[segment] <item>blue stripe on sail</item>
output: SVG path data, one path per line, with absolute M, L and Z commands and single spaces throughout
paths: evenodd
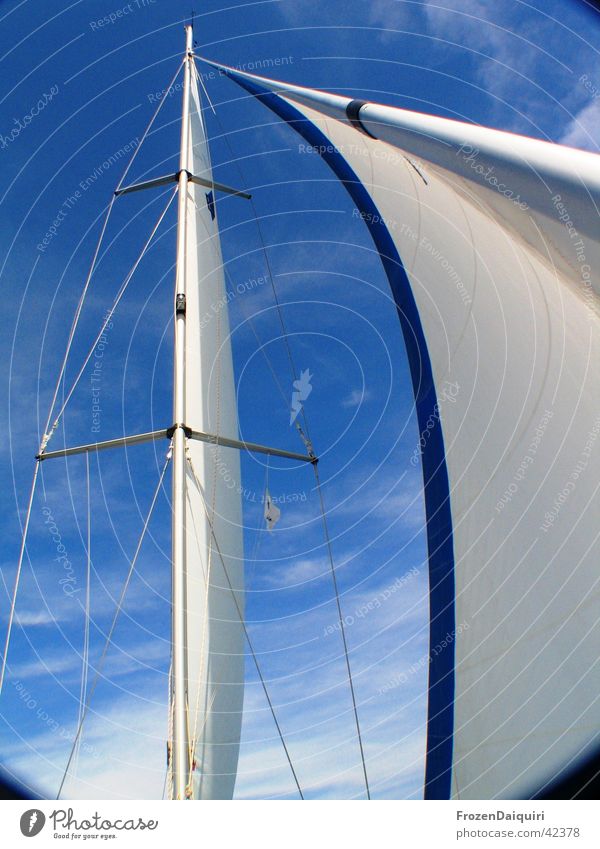
M 455 595 L 453 537 L 448 476 L 441 423 L 436 411 L 437 399 L 430 358 L 418 311 L 408 277 L 394 242 L 373 200 L 343 156 L 317 127 L 290 104 L 272 92 L 231 71 L 221 68 L 223 72 L 262 101 L 274 112 L 291 125 L 316 149 L 343 183 L 364 219 L 381 258 L 396 305 L 408 356 L 420 433 L 429 433 L 422 457 L 429 565 L 430 603 L 430 652 L 425 799 L 446 799 L 450 797 L 453 753 Z M 437 655 L 432 653 L 433 647 L 446 645 Z

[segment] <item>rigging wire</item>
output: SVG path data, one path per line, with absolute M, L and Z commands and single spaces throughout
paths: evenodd
M 261 223 L 252 194 L 248 193 L 254 220 L 259 238 L 269 278 L 284 342 L 293 382 L 297 379 L 297 372 L 290 345 L 281 305 L 276 289 L 272 266 L 269 257 Z M 242 187 L 247 185 L 241 166 L 233 151 L 230 141 L 217 112 L 213 105 L 206 87 L 194 63 L 194 68 L 210 105 L 230 155 L 230 161 L 236 164 Z M 261 341 L 251 317 L 246 316 L 261 351 L 266 360 L 276 385 L 288 410 L 292 409 L 290 403 L 287 399 L 277 375 Z M 301 412 L 305 428 L 306 435 L 309 436 L 308 420 L 303 406 Z M 298 424 L 296 426 L 302 439 L 306 442 L 301 429 Z M 223 266 L 231 284 L 233 282 L 227 268 Z
M 280 725 L 259 664 L 257 656 L 242 612 L 235 591 L 231 582 L 219 544 L 215 534 L 214 527 L 209 515 L 207 506 L 202 487 L 198 479 L 192 462 L 188 456 L 188 461 L 197 486 L 200 493 L 205 513 L 219 558 L 223 567 L 223 571 L 230 589 L 240 622 L 255 665 L 256 670 L 266 698 L 281 742 L 300 797 L 304 801 L 304 796 Z
M 254 200 L 251 194 L 249 200 L 266 264 L 279 322 L 293 380 L 297 380 L 297 374 L 281 306 L 276 289 L 272 266 L 270 261 L 262 228 Z M 211 102 L 212 108 L 223 138 L 229 151 L 231 162 L 235 163 L 243 188 L 246 184 L 241 166 L 234 154 L 230 142 L 218 115 Z M 307 434 L 308 428 L 304 411 L 302 413 L 305 424 Z M 283 395 L 283 393 L 277 378 L 274 379 Z
M 198 729 L 195 728 L 195 732 L 200 736 L 203 734 L 211 711 L 215 701 L 217 693 L 217 687 L 215 687 L 212 692 L 211 696 L 205 711 L 205 715 L 201 727 Z M 192 798 L 193 788 L 193 777 L 194 761 L 193 759 L 189 762 L 192 766 L 192 770 L 190 773 L 189 783 L 186 789 L 187 798 Z M 195 757 L 195 748 L 194 750 L 194 759 Z
M 113 193 L 107 209 L 98 240 L 96 244 L 89 270 L 87 274 L 82 292 L 78 302 L 70 330 L 64 355 L 59 372 L 48 414 L 40 447 L 40 452 L 45 448 L 55 428 L 56 424 L 49 430 L 61 383 L 64 376 L 69 355 L 84 303 L 95 268 L 114 203 L 117 195 Z M 120 189 L 135 159 L 158 115 L 166 98 L 162 97 L 153 115 L 131 157 L 123 173 L 115 191 L 116 192 Z M 180 63 L 166 91 L 170 90 L 181 70 L 182 63 Z
M 94 341 L 73 383 L 62 404 L 50 431 L 44 438 L 43 446 L 45 447 L 58 425 L 66 407 L 70 400 L 106 328 L 112 319 L 114 313 L 143 257 L 147 251 L 172 202 L 177 194 L 177 188 L 171 191 L 171 195 L 164 209 L 160 215 L 134 264 L 126 276 L 110 309 L 107 313 L 101 328 Z
M 40 461 L 37 460 L 35 466 L 24 524 L 23 526 L 21 542 L 13 590 L 10 609 L 0 675 L 0 694 L 1 694 L 5 676 L 9 646 L 14 618 L 17 597 L 26 545 L 28 531 L 32 509 L 38 474 L 40 467 Z
M 134 152 L 123 174 L 115 191 L 117 191 L 121 188 L 126 176 L 130 169 L 149 132 L 163 105 L 166 100 L 165 95 L 160 98 L 159 104 L 144 132 L 140 141 L 136 147 Z M 186 60 L 185 56 L 180 62 L 172 79 L 168 86 L 165 90 L 165 94 L 170 91 L 183 67 Z
M 359 745 L 361 761 L 365 784 L 367 799 L 371 799 L 370 790 L 359 717 L 347 642 L 335 567 L 324 502 L 317 462 L 312 464 L 314 470 L 316 486 L 319 496 L 323 527 L 335 596 L 346 666 L 349 685 L 351 695 L 357 735 Z
M 241 308 L 258 344 L 258 349 L 263 356 L 272 375 L 275 384 L 282 398 L 284 404 L 289 413 L 291 406 L 287 396 L 285 394 L 271 360 L 267 352 L 266 347 L 259 335 L 253 319 L 246 311 L 242 302 Z M 231 291 L 235 290 L 234 282 L 226 265 L 223 265 L 223 269 L 231 287 Z
M 87 688 L 89 668 L 90 609 L 91 591 L 91 511 L 89 454 L 87 451 L 85 455 L 86 469 L 86 491 L 87 511 L 86 584 L 84 618 L 84 635 L 82 655 L 82 676 L 80 690 L 78 723 L 81 721 Z M 78 742 L 74 760 L 73 775 L 77 774 L 81 748 L 81 735 Z
M 346 636 L 331 542 L 326 515 L 326 511 L 317 462 L 312 463 L 314 470 L 316 487 L 318 494 L 324 534 L 339 620 L 346 667 L 359 747 L 367 799 L 371 799 L 362 735 Z M 265 241 L 254 201 L 251 196 L 250 201 L 268 271 L 278 316 L 293 380 L 297 380 L 297 373 L 280 302 L 277 293 L 271 264 L 269 259 Z M 300 412 L 304 426 L 303 429 L 297 421 L 296 428 L 309 453 L 313 453 L 307 416 L 303 405 Z M 231 160 L 236 166 L 240 175 L 242 186 L 246 184 L 241 167 L 234 154 L 230 142 L 217 113 L 210 103 L 230 154 Z M 283 396 L 283 391 L 267 357 L 278 388 Z M 254 327 L 250 324 L 259 343 L 259 338 Z
M 55 428 L 49 429 L 61 384 L 64 376 L 69 355 L 84 303 L 104 237 L 104 236 L 116 197 L 114 193 L 109 203 L 98 240 L 94 252 L 90 266 L 71 326 L 63 359 L 59 371 L 40 446 L 41 452 L 45 448 Z
M 168 678 L 169 705 L 168 716 L 167 743 L 167 766 L 165 774 L 165 779 L 163 789 L 163 800 L 168 791 L 168 797 L 172 799 L 173 785 L 172 754 L 172 745 L 174 729 L 174 719 L 173 685 L 172 678 L 173 672 L 171 659 Z
M 255 563 L 257 559 L 259 547 L 265 533 L 264 506 L 266 503 L 266 496 L 268 488 L 269 470 L 269 465 L 270 455 L 267 454 L 265 474 L 265 481 L 263 487 L 262 503 L 263 507 L 262 513 L 260 514 L 258 527 L 255 530 L 255 542 L 250 563 Z
M 141 533 L 124 583 L 121 592 L 113 618 L 85 703 L 78 725 L 69 756 L 63 775 L 56 798 L 59 799 L 69 772 L 78 742 L 82 732 L 83 724 L 87 716 L 94 693 L 98 684 L 112 638 L 136 564 L 142 545 L 163 481 L 172 453 L 170 448 L 161 471 Z

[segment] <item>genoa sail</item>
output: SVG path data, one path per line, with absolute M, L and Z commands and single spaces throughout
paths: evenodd
M 244 636 L 241 618 L 244 610 L 243 550 L 240 487 L 230 482 L 240 482 L 240 463 L 238 450 L 188 439 L 187 448 L 186 566 L 188 681 L 187 705 L 192 769 L 192 797 L 199 799 L 227 799 L 233 796 L 238 757 L 243 699 Z M 223 266 L 218 230 L 216 193 L 213 188 L 189 181 L 186 214 L 185 249 L 186 301 L 186 349 L 185 353 L 186 425 L 193 430 L 238 439 L 238 426 L 230 337 L 227 310 L 217 308 L 226 303 Z M 210 184 L 213 177 L 195 73 L 191 80 L 189 130 L 189 172 Z
M 597 224 L 600 207 L 600 157 L 550 143 L 277 82 L 217 66 L 295 128 L 343 181 L 379 252 L 396 304 L 410 365 L 418 423 L 425 496 L 430 587 L 430 657 L 425 798 L 517 798 L 530 796 L 583 755 L 600 733 L 596 701 L 600 688 L 597 554 L 600 465 L 600 380 L 597 367 L 600 357 L 600 243 Z

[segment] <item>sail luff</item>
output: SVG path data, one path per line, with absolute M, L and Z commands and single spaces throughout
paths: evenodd
M 186 441 L 186 495 L 185 516 L 187 633 L 187 695 L 190 768 L 188 791 L 193 799 L 227 799 L 233 796 L 238 760 L 244 688 L 244 584 L 239 431 L 226 287 L 219 232 L 220 184 L 214 181 L 196 69 L 191 63 L 188 157 L 187 206 L 185 249 L 186 300 L 185 375 L 186 398 L 185 423 L 189 429 Z M 209 443 L 192 437 L 201 433 L 215 436 Z
M 186 293 L 186 252 L 189 122 L 189 109 L 193 35 L 191 26 L 187 26 L 182 111 L 178 207 L 177 256 L 174 306 L 175 312 L 174 347 L 173 411 L 175 428 L 173 436 L 172 533 L 172 602 L 173 726 L 173 782 L 175 799 L 186 799 L 190 776 L 187 691 L 188 672 L 187 639 L 186 514 L 186 438 L 184 428 L 186 417 L 186 384 L 185 377 L 186 321 L 185 303 Z

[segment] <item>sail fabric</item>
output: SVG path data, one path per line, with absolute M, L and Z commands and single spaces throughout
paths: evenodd
M 189 735 L 193 746 L 193 796 L 199 799 L 230 799 L 233 795 L 237 768 L 243 699 L 244 637 L 240 615 L 244 611 L 242 522 L 239 451 L 188 439 L 186 532 L 188 680 Z M 185 239 L 186 321 L 185 377 L 186 389 L 186 425 L 193 430 L 238 439 L 238 428 L 234 378 L 223 266 L 219 239 L 215 191 L 191 182 L 188 186 Z M 212 173 L 197 83 L 194 74 L 191 81 L 188 172 L 210 182 Z
M 417 450 L 406 462 L 422 462 L 427 528 L 430 593 L 430 648 L 425 797 L 430 798 L 523 798 L 534 794 L 586 752 L 599 735 L 600 647 L 598 550 L 600 463 L 600 279 L 600 156 L 511 134 L 280 83 L 217 66 L 300 132 L 310 152 L 319 153 L 343 182 L 380 255 L 398 311 L 411 372 L 419 431 Z

